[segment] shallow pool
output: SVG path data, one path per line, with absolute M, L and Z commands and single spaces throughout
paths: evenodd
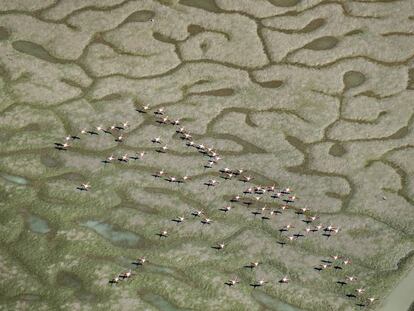
M 39 233 L 44 234 L 50 231 L 50 229 L 47 222 L 43 219 L 37 216 L 33 215 L 29 215 L 28 219 L 27 219 L 29 226 L 30 230 L 36 233 Z
M 140 241 L 140 237 L 132 232 L 124 231 L 119 231 L 113 228 L 114 227 L 110 224 L 94 220 L 90 220 L 82 224 L 84 226 L 92 229 L 100 235 L 115 245 L 119 246 L 130 247 L 137 247 Z

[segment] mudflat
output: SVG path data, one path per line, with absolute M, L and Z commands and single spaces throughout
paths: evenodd
M 276 310 L 285 311 L 408 310 L 413 301 L 412 286 L 414 263 L 414 1 L 406 0 L 323 1 L 319 0 L 26 0 L 0 1 L 0 310 L 70 310 L 253 311 Z

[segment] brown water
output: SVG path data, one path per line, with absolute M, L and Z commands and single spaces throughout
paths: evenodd
M 132 22 L 147 22 L 154 18 L 155 16 L 155 12 L 148 10 L 143 10 L 141 11 L 137 11 L 128 16 L 124 21 L 125 23 Z
M 349 71 L 345 73 L 343 77 L 343 81 L 345 85 L 345 88 L 348 89 L 360 86 L 361 85 L 365 82 L 366 79 L 363 73 L 356 71 Z
M 189 6 L 202 9 L 213 12 L 218 13 L 219 13 L 222 11 L 217 5 L 214 0 L 180 0 L 179 3 L 183 5 Z
M 280 7 L 292 7 L 300 3 L 303 0 L 268 0 L 269 2 L 275 6 Z
M 336 37 L 330 36 L 325 36 L 327 37 L 322 37 L 315 40 L 305 45 L 304 48 L 307 49 L 314 50 L 318 51 L 331 49 L 335 47 L 339 42 L 339 41 Z

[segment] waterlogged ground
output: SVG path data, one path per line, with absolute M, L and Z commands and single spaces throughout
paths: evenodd
M 413 272 L 414 260 L 414 1 L 235 0 L 0 0 L 0 310 L 159 310 L 163 311 L 212 310 L 256 311 L 267 310 L 355 310 L 368 297 L 379 298 L 369 309 L 406 311 L 412 303 Z M 240 194 L 249 184 L 219 178 L 218 168 L 242 168 L 255 178 L 250 185 L 290 186 L 298 197 L 296 207 L 306 207 L 319 216 L 318 223 L 339 226 L 340 231 L 329 239 L 317 233 L 281 245 L 276 242 L 287 239 L 278 230 L 288 222 L 296 225 L 294 232 L 302 232 L 307 225 L 292 210 L 263 221 L 249 213 L 256 208 L 234 203 L 230 213 L 220 211 L 234 194 Z M 171 119 L 179 118 L 197 142 L 216 148 L 223 159 L 212 169 L 202 168 L 207 159 L 181 141 L 171 125 L 155 124 L 151 111 L 163 106 Z M 79 134 L 81 129 L 123 123 L 129 121 L 123 144 L 116 143 L 110 134 L 84 135 L 66 151 L 55 150 L 54 142 L 63 143 L 64 136 Z M 351 259 L 353 263 L 342 270 L 317 271 L 313 267 L 335 254 Z M 109 156 L 146 151 L 142 160 L 104 165 L 101 161 Z M 192 180 L 180 185 L 153 178 L 151 174 L 162 169 L 175 176 L 189 175 Z M 137 274 L 115 286 L 110 286 L 107 281 L 130 268 Z M 159 135 L 169 148 L 166 154 L 157 153 L 150 139 Z M 190 212 L 202 208 L 214 223 L 204 226 Z M 353 274 L 359 281 L 342 287 L 335 282 Z M 367 292 L 358 300 L 345 296 L 362 286 Z M 145 256 L 149 263 L 139 267 L 130 264 L 139 256 Z M 214 177 L 221 183 L 210 190 L 202 183 Z M 236 275 L 241 282 L 231 289 L 223 283 Z M 248 284 L 263 278 L 269 283 L 255 290 Z M 252 260 L 262 262 L 254 271 L 242 267 Z M 79 191 L 75 188 L 86 181 L 92 185 L 91 191 Z M 275 208 L 277 201 L 265 195 L 262 201 Z M 152 110 L 142 115 L 135 109 L 149 104 Z M 169 237 L 161 240 L 155 233 L 168 229 Z M 170 220 L 179 215 L 187 219 L 178 225 Z M 210 248 L 220 242 L 227 243 L 223 251 Z M 277 283 L 285 275 L 292 280 L 287 284 Z

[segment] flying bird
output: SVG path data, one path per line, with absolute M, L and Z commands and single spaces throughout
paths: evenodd
M 160 108 L 158 108 L 154 113 L 154 114 L 159 115 L 163 115 L 165 111 L 166 110 L 162 107 Z
M 169 237 L 168 236 L 168 232 L 165 230 L 162 231 L 157 234 L 161 240 L 162 237 L 163 238 Z
M 224 243 L 220 243 L 215 246 L 212 246 L 212 248 L 219 250 L 220 250 L 224 249 L 225 245 Z
M 284 276 L 283 278 L 279 280 L 279 283 L 288 283 L 290 281 L 287 276 Z
M 226 285 L 230 287 L 235 285 L 239 283 L 240 282 L 237 277 L 235 277 L 231 279 L 224 283 L 226 284 Z
M 78 190 L 83 191 L 88 191 L 90 187 L 89 183 L 84 183 L 77 187 Z
M 115 158 L 113 155 L 111 155 L 104 160 L 102 162 L 107 164 L 112 162 Z
M 263 286 L 267 283 L 268 283 L 268 282 L 264 280 L 260 280 L 258 281 L 257 281 L 253 283 L 250 284 L 250 286 L 252 286 L 255 290 L 255 288 Z
M 182 217 L 178 217 L 174 219 L 171 220 L 175 222 L 178 224 L 183 222 L 185 218 L 181 216 Z
M 210 225 L 212 222 L 210 218 L 205 218 L 201 220 L 201 223 L 204 225 Z
M 217 185 L 218 183 L 218 181 L 214 179 L 212 179 L 207 182 L 203 184 L 209 187 L 213 187 Z
M 140 113 L 148 113 L 146 112 L 150 109 L 149 105 L 144 105 L 140 108 L 137 108 L 136 111 L 138 111 Z

